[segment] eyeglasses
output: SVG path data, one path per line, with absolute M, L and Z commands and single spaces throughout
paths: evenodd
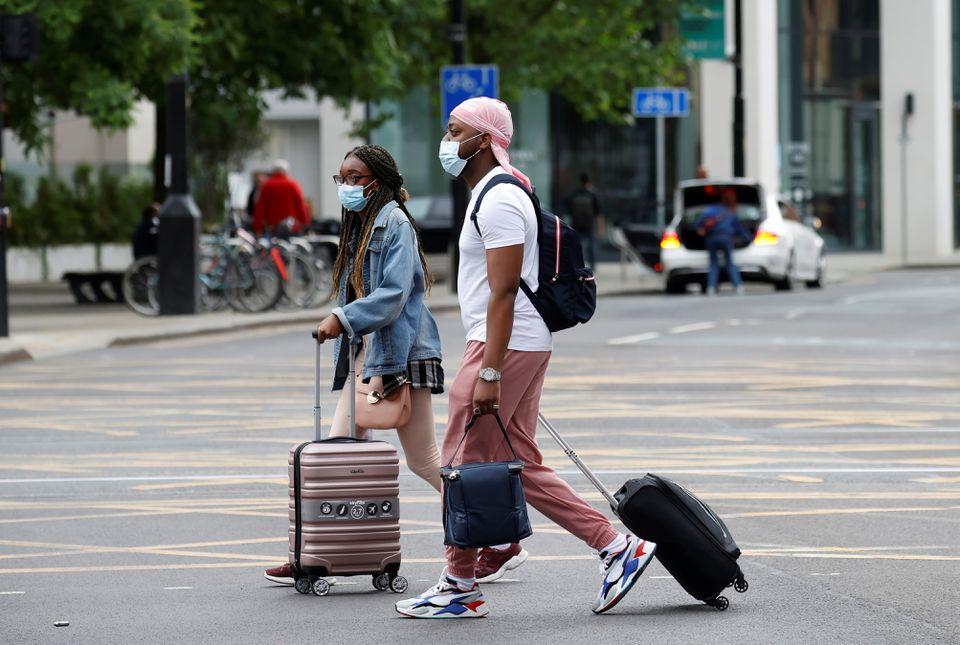
M 373 177 L 373 175 L 346 175 L 348 176 L 333 175 L 333 181 L 338 187 L 342 185 L 353 186 L 357 185 L 359 179 Z

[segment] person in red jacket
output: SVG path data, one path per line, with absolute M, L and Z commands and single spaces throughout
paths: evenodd
M 311 218 L 305 204 L 301 188 L 297 182 L 289 176 L 290 167 L 287 161 L 279 159 L 274 163 L 271 175 L 261 185 L 253 216 L 253 227 L 257 235 L 272 230 L 288 218 L 293 218 L 292 232 L 304 231 L 308 227 Z

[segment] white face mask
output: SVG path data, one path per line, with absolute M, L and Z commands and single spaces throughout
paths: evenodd
M 438 156 L 441 164 L 446 172 L 456 177 L 460 175 L 470 160 L 480 152 L 479 147 L 476 152 L 466 159 L 461 158 L 459 154 L 460 144 L 470 141 L 482 135 L 481 133 L 461 142 L 453 141 L 441 141 Z

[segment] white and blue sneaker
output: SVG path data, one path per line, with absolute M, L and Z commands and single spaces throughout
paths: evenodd
M 396 611 L 405 616 L 415 618 L 480 618 L 489 614 L 483 594 L 479 589 L 479 585 L 475 583 L 470 590 L 463 590 L 452 580 L 447 577 L 445 570 L 436 585 L 416 597 L 396 602 Z
M 630 590 L 652 559 L 656 549 L 656 544 L 631 535 L 628 539 L 626 548 L 617 553 L 601 554 L 601 568 L 602 580 L 600 590 L 592 611 L 597 614 L 601 614 L 614 607 Z

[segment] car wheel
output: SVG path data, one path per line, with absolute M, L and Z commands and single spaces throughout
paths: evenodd
M 816 289 L 822 288 L 823 284 L 823 280 L 825 260 L 822 251 L 817 260 L 817 271 L 815 280 L 806 281 L 805 284 L 807 288 Z
M 684 280 L 675 278 L 669 278 L 666 282 L 665 293 L 674 295 L 686 293 L 686 283 Z
M 774 288 L 778 291 L 789 291 L 793 289 L 793 278 L 795 263 L 795 259 L 793 253 L 791 253 L 784 276 L 779 280 L 774 281 Z

